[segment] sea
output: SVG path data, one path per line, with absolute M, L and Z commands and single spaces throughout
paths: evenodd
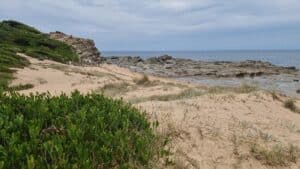
M 105 51 L 101 54 L 108 57 L 111 56 L 139 56 L 145 58 L 160 56 L 167 54 L 174 57 L 179 58 L 184 58 L 196 60 L 211 61 L 234 61 L 257 60 L 266 61 L 279 66 L 295 67 L 300 70 L 300 50 L 216 50 L 214 51 Z M 292 75 L 288 75 L 284 74 L 282 75 L 264 76 L 252 78 L 219 78 L 197 77 L 181 78 L 177 80 L 186 81 L 208 85 L 213 86 L 239 86 L 245 84 L 256 86 L 263 89 L 271 91 L 277 91 L 283 94 L 293 97 L 300 98 L 300 93 L 296 93 L 300 88 L 300 74 Z
M 213 50 L 211 51 L 106 51 L 102 52 L 102 55 L 107 56 L 139 56 L 143 58 L 146 58 L 160 56 L 166 54 L 178 58 L 185 58 L 197 60 L 210 61 L 233 61 L 254 60 L 258 60 L 271 62 L 273 64 L 281 66 L 294 66 L 300 69 L 300 50 Z

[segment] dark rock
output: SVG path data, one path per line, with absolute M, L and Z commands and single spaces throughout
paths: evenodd
M 296 92 L 299 94 L 300 94 L 300 90 L 299 88 Z
M 168 60 L 174 59 L 173 58 L 173 57 L 168 55 L 164 55 L 159 57 L 158 58 L 158 59 L 164 62 Z
M 236 77 L 238 78 L 264 76 L 282 74 L 293 74 L 298 72 L 298 70 L 284 67 L 276 66 L 268 62 L 249 60 L 240 62 L 218 61 L 211 62 L 205 61 L 197 61 L 189 59 L 175 58 L 171 56 L 167 55 L 162 56 L 149 58 L 145 60 L 139 57 L 113 57 L 107 59 L 107 62 L 115 64 L 132 69 L 136 71 L 150 72 L 155 75 L 171 77 L 177 77 L 200 76 L 207 76 L 211 77 L 224 78 Z
M 245 72 L 241 72 L 235 75 L 237 78 L 242 78 L 246 76 L 246 73 Z

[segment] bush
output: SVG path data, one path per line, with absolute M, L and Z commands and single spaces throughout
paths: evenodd
M 136 109 L 124 103 L 120 100 L 113 100 L 100 95 L 92 94 L 82 95 L 78 92 L 74 92 L 71 96 L 62 95 L 53 97 L 48 94 L 39 94 L 26 96 L 15 93 L 4 94 L 0 92 L 0 169 L 25 168 L 32 169 L 61 168 L 68 169 L 75 168 L 79 169 L 106 168 L 143 168 L 149 167 L 151 159 L 154 157 L 156 151 L 154 147 L 157 138 L 153 133 L 150 124 L 143 115 Z
M 284 107 L 288 109 L 289 109 L 294 112 L 298 112 L 299 111 L 295 104 L 295 101 L 290 99 L 288 101 L 287 99 L 284 103 Z

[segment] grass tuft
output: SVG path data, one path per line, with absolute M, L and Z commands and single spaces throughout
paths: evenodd
M 138 79 L 134 79 L 134 82 L 138 85 L 147 85 L 151 83 L 151 82 L 148 76 L 147 75 L 143 75 L 142 78 Z
M 242 84 L 239 88 L 236 88 L 236 92 L 241 93 L 250 93 L 258 90 L 256 86 L 254 86 L 246 84 Z
M 271 151 L 256 144 L 252 146 L 250 151 L 253 157 L 258 160 L 263 162 L 265 165 L 274 166 L 287 166 L 291 163 L 296 163 L 299 156 L 299 152 L 298 148 L 292 145 L 291 145 L 287 148 L 277 145 L 277 146 L 272 147 Z
M 121 82 L 123 83 L 110 83 L 106 84 L 101 88 L 99 90 L 106 95 L 111 96 L 116 96 L 114 95 L 125 93 L 129 91 L 130 86 L 131 85 L 125 82 Z

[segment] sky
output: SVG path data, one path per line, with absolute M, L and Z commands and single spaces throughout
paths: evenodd
M 133 51 L 138 50 L 142 51 L 183 50 L 230 50 L 253 49 L 300 49 L 300 0 L 0 0 L 0 20 L 6 20 L 11 19 L 20 21 L 33 26 L 44 32 L 56 31 L 60 31 L 77 36 L 93 39 L 100 50 L 105 51 Z

